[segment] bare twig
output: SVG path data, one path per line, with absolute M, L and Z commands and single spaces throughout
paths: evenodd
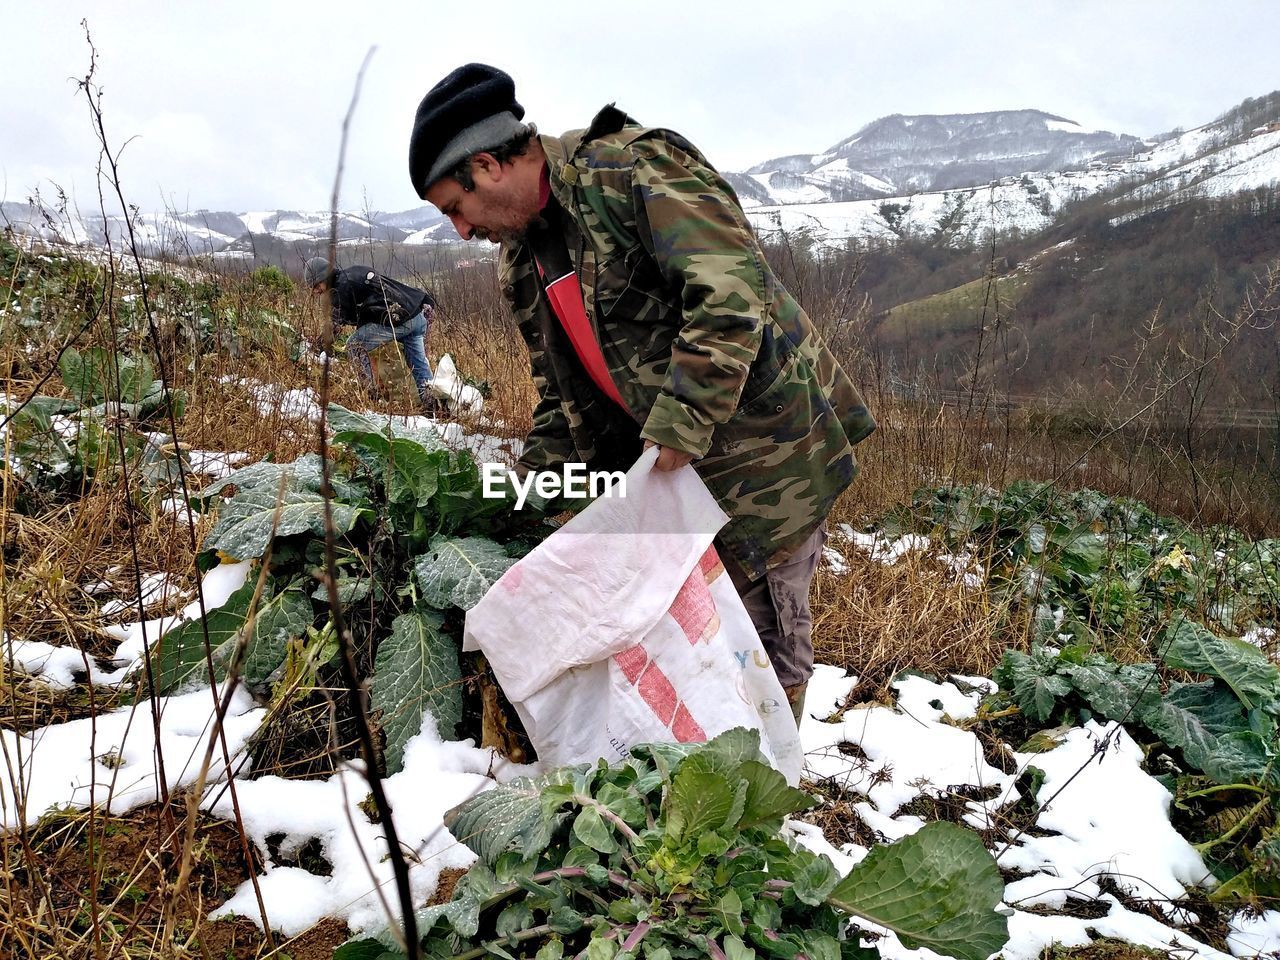
M 408 870 L 395 826 L 393 813 L 378 771 L 378 756 L 363 690 L 355 663 L 354 641 L 342 611 L 337 589 L 336 534 L 332 508 L 333 493 L 330 479 L 327 416 L 330 368 L 333 345 L 331 324 L 324 328 L 324 357 L 319 395 L 318 447 L 321 461 L 325 532 L 325 566 L 329 608 L 340 643 L 342 669 L 353 716 L 357 727 L 366 776 L 379 819 L 386 833 L 388 854 L 396 881 L 402 915 L 402 927 L 398 929 L 390 916 L 391 926 L 410 960 L 419 960 L 420 948 Z M 331 200 L 331 220 L 329 250 L 330 270 L 336 261 L 338 205 L 349 126 L 356 107 L 365 70 L 374 51 L 372 47 L 366 55 L 358 73 L 351 101 L 343 122 L 338 164 Z

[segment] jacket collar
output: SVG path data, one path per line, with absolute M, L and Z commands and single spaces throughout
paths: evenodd
M 588 128 L 581 130 L 572 130 L 559 137 L 538 135 L 546 157 L 552 194 L 563 207 L 570 208 L 573 191 L 582 171 L 574 165 L 579 153 L 584 145 L 602 136 L 618 132 L 627 124 L 636 125 L 636 121 L 610 103 L 598 111 Z
M 560 137 L 539 135 L 539 140 L 545 154 L 552 195 L 561 206 L 568 208 L 572 203 L 572 190 L 577 181 L 577 171 L 571 164 L 581 143 L 584 131 L 571 131 Z

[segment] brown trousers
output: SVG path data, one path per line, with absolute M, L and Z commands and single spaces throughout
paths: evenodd
M 769 658 L 798 718 L 802 707 L 805 688 L 813 672 L 812 618 L 809 599 L 810 589 L 826 540 L 825 522 L 789 559 L 756 581 L 750 581 L 733 565 L 726 564 L 726 568 L 754 624 Z

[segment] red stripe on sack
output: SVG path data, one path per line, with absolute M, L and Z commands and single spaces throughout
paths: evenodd
M 678 704 L 678 699 L 675 689 L 667 677 L 657 665 L 651 662 L 640 678 L 638 685 L 638 690 L 643 700 L 651 709 L 664 726 L 670 726 Z
M 614 659 L 630 683 L 635 684 L 642 699 L 662 724 L 670 729 L 677 742 L 686 743 L 704 742 L 707 738 L 705 732 L 678 696 L 672 684 L 658 665 L 649 659 L 648 654 L 640 644 L 614 655 Z
M 699 560 L 699 569 L 708 583 L 714 580 L 724 569 L 714 545 L 710 545 Z
M 681 628 L 690 644 L 695 644 L 707 637 L 706 628 L 716 617 L 717 611 L 704 576 L 700 570 L 695 570 L 685 581 L 668 611 Z
M 618 665 L 629 683 L 635 684 L 649 660 L 648 655 L 642 645 L 638 644 L 615 655 L 614 660 Z
M 508 593 L 517 593 L 523 579 L 523 570 L 520 562 L 517 562 L 504 573 L 496 583 Z
M 693 743 L 704 742 L 707 738 L 705 732 L 689 712 L 683 702 L 678 704 L 671 728 L 678 743 Z

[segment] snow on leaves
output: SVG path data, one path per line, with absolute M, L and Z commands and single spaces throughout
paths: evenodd
M 676 751 L 658 744 L 637 747 L 622 764 L 559 768 L 540 778 L 515 780 L 468 800 L 445 815 L 446 826 L 481 858 L 455 888 L 452 901 L 419 913 L 419 928 L 428 955 L 510 954 L 507 948 L 522 943 L 521 954 L 553 957 L 636 955 L 643 940 L 645 956 L 739 958 L 758 956 L 834 958 L 871 955 L 840 935 L 850 916 L 863 918 L 897 932 L 902 941 L 968 960 L 981 960 L 1005 945 L 1008 921 L 996 911 L 1004 887 L 994 861 L 976 835 L 952 824 L 936 823 L 869 859 L 842 881 L 830 860 L 784 841 L 777 833 L 782 817 L 812 805 L 811 796 L 787 786 L 782 775 L 760 761 L 758 733 L 733 729 L 707 743 Z M 341 960 L 377 955 L 374 944 L 391 946 L 385 934 L 377 940 L 354 941 L 337 951 Z

